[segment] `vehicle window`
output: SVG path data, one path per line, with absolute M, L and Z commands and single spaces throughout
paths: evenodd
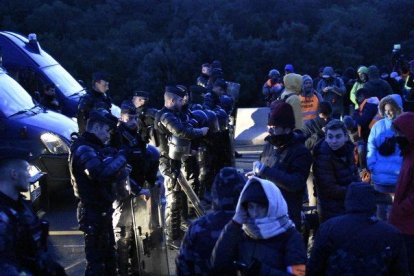
M 81 86 L 61 65 L 58 64 L 42 68 L 43 72 L 47 75 L 55 86 L 62 91 L 62 93 L 66 96 L 70 96 L 73 94 L 80 92 L 85 89 Z
M 44 82 L 39 74 L 37 73 L 33 70 L 29 68 L 17 68 L 11 67 L 8 71 L 8 75 L 14 78 L 30 95 L 36 99 L 36 92 L 39 92 L 38 93 L 43 91 Z
M 23 110 L 29 109 L 35 106 L 31 97 L 17 82 L 10 77 L 5 74 L 0 74 L 0 108 L 6 116 L 9 116 Z

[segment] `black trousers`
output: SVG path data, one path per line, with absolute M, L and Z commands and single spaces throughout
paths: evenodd
M 77 211 L 77 216 L 79 224 L 79 229 L 84 232 L 85 246 L 85 252 L 87 263 L 85 275 L 116 275 L 116 255 L 114 234 L 112 224 L 112 208 L 110 207 L 105 211 L 88 208 L 79 203 Z

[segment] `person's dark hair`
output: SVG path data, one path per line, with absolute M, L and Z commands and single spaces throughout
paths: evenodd
M 342 129 L 345 135 L 347 134 L 347 130 L 344 123 L 341 121 L 337 119 L 332 119 L 332 120 L 328 122 L 329 123 L 325 126 L 326 132 L 326 133 L 330 130 L 335 130 Z
M 320 113 L 329 117 L 332 115 L 332 107 L 330 103 L 330 102 L 325 101 L 321 101 L 319 104 L 319 111 Z

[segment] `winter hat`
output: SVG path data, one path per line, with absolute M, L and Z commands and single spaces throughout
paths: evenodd
M 295 91 L 293 92 L 299 93 L 301 92 L 303 81 L 303 79 L 301 75 L 293 73 L 291 73 L 284 76 L 283 80 L 286 90 Z
M 289 73 L 293 73 L 294 72 L 294 68 L 292 64 L 286 64 L 284 68 L 285 71 Z
M 308 80 L 310 80 L 313 84 L 313 79 L 308 75 L 306 74 L 302 76 L 303 83 Z
M 262 204 L 268 206 L 269 202 L 265 192 L 260 182 L 256 180 L 257 181 L 252 181 L 249 186 L 245 189 L 240 200 L 241 204 L 245 207 L 246 207 L 248 202 L 252 202 Z
M 354 182 L 348 186 L 346 195 L 345 200 L 345 208 L 347 213 L 362 213 L 375 214 L 376 208 L 376 193 L 373 187 L 367 183 L 359 182 Z
M 271 69 L 268 74 L 268 77 L 271 78 L 275 78 L 280 76 L 280 72 L 279 71 L 275 69 Z
M 237 204 L 240 193 L 243 188 L 246 181 L 244 175 L 238 172 L 235 168 L 231 167 L 223 167 L 220 171 L 216 176 L 211 189 L 213 209 L 216 210 L 234 210 Z
M 325 78 L 333 78 L 335 75 L 334 69 L 332 67 L 328 66 L 324 68 L 322 73 L 322 77 Z
M 319 104 L 319 113 L 330 116 L 332 113 L 332 107 L 330 103 L 326 101 L 321 101 Z
M 275 126 L 294 129 L 295 127 L 295 119 L 293 109 L 291 105 L 286 103 L 282 101 L 274 101 L 271 106 L 271 110 L 269 114 L 268 123 L 269 126 Z
M 351 116 L 348 115 L 343 117 L 343 122 L 347 130 L 351 130 L 351 131 L 355 129 L 356 125 L 355 121 L 354 120 Z
M 379 79 L 380 75 L 380 72 L 377 66 L 373 65 L 372 65 L 368 67 L 368 78 L 371 80 Z

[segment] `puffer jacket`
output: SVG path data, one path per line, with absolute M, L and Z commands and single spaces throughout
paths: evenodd
M 356 166 L 354 162 L 353 155 L 354 146 L 353 143 L 348 141 L 343 147 L 335 151 L 330 148 L 326 141 L 322 141 L 316 145 L 313 152 L 314 156 L 314 162 L 313 166 L 314 180 L 319 206 L 320 204 L 320 216 L 322 221 L 335 216 L 341 215 L 345 212 L 344 201 L 348 185 L 354 182 L 360 180 Z
M 395 135 L 395 131 L 391 128 L 392 124 L 391 120 L 387 118 L 383 118 L 374 124 L 369 134 L 367 148 L 367 162 L 368 168 L 371 172 L 372 181 L 375 187 L 379 191 L 385 190 L 389 191 L 395 189 L 396 184 L 399 176 L 402 163 L 401 151 L 396 143 L 394 153 L 388 156 L 381 155 L 379 152 L 379 147 L 384 143 L 387 138 L 391 138 Z M 379 105 L 379 112 L 382 117 L 384 114 L 384 108 L 385 104 L 392 104 L 400 113 L 402 109 L 402 100 L 400 96 L 396 94 L 393 94 L 382 99 Z

